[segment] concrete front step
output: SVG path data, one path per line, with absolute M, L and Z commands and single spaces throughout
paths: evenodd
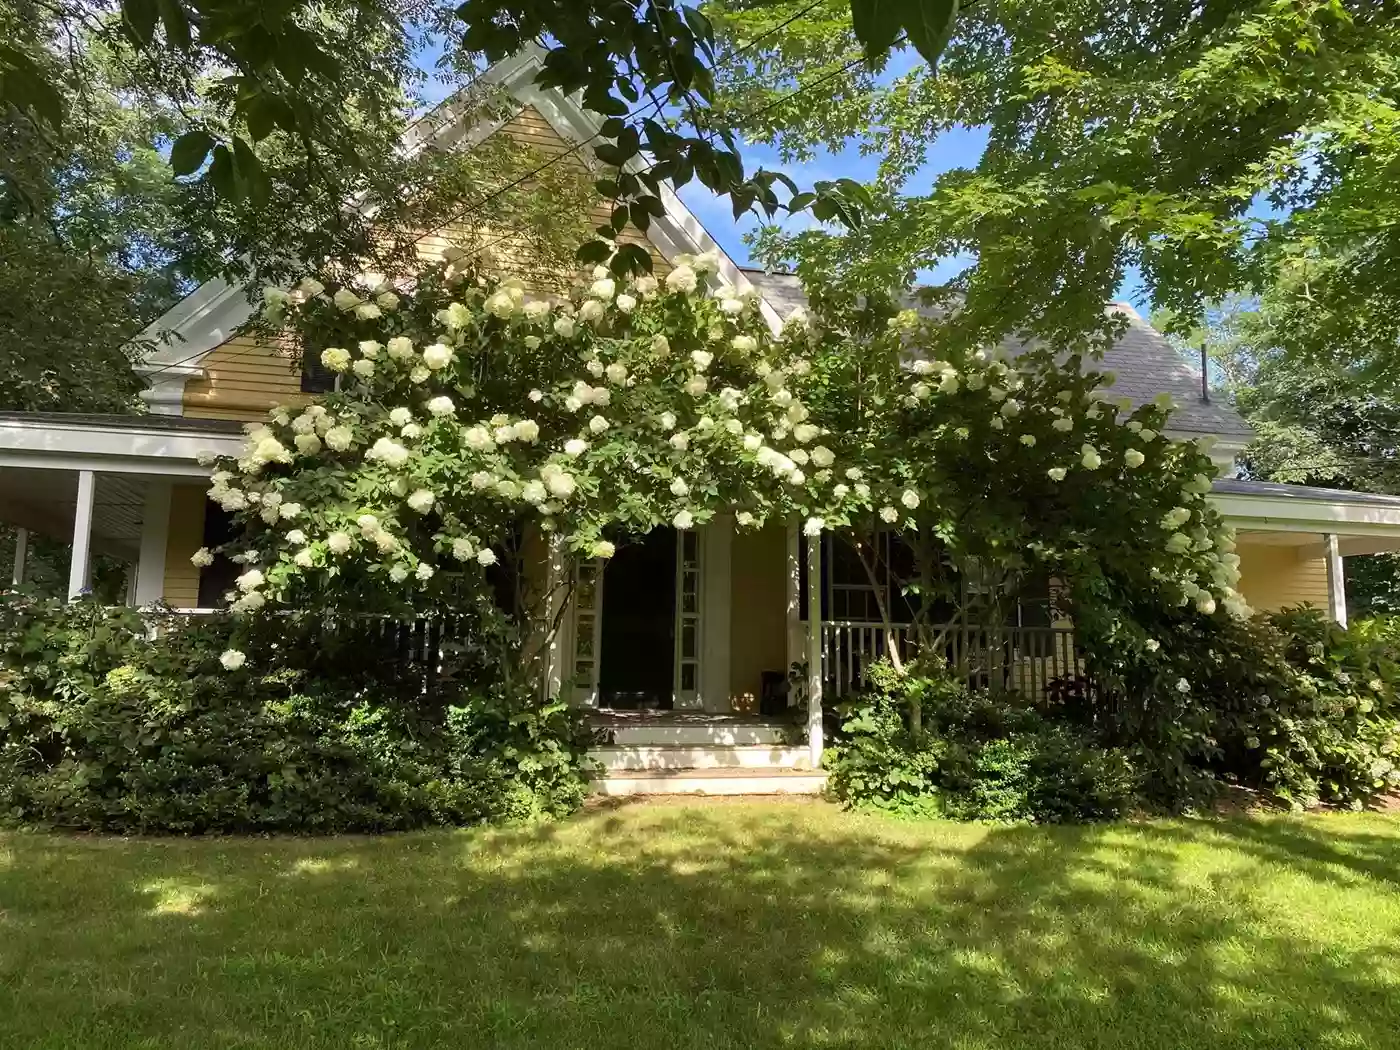
M 655 724 L 607 725 L 598 727 L 611 734 L 613 745 L 619 747 L 698 747 L 781 746 L 790 740 L 791 728 L 785 725 L 756 722 L 727 722 L 680 724 L 659 722 Z
M 804 747 L 760 744 L 756 745 L 702 746 L 680 745 L 645 746 L 606 746 L 593 749 L 589 755 L 610 771 L 689 770 L 705 770 L 734 768 L 757 769 L 795 769 L 810 768 L 810 751 Z
M 687 794 L 710 795 L 730 795 L 819 794 L 824 790 L 827 777 L 826 773 L 807 770 L 729 768 L 705 770 L 671 770 L 615 771 L 591 782 L 594 793 L 610 796 Z

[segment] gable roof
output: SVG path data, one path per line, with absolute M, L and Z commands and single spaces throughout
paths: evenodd
M 1095 366 L 1116 376 L 1111 393 L 1130 399 L 1136 407 L 1151 401 L 1162 392 L 1170 395 L 1178 406 L 1171 419 L 1170 433 L 1182 437 L 1217 436 L 1230 445 L 1248 443 L 1253 431 L 1233 407 L 1223 400 L 1202 400 L 1199 373 L 1192 369 L 1167 339 L 1124 304 L 1113 304 L 1112 308 L 1125 313 L 1129 327 Z M 764 297 L 785 316 L 795 307 L 806 306 L 807 300 L 797 276 L 746 269 L 747 275 Z M 1026 349 L 1026 343 L 1007 339 L 1006 348 L 1013 355 Z
M 498 130 L 508 119 L 474 119 L 483 87 L 503 90 L 514 103 L 514 112 L 533 106 L 559 136 L 591 155 L 591 143 L 600 138 L 603 118 L 583 108 L 577 99 L 552 88 L 540 88 L 533 80 L 542 63 L 542 49 L 533 47 L 492 66 L 473 84 L 463 88 L 413 124 L 404 135 L 403 148 L 410 153 L 432 146 L 445 149 L 468 146 Z M 161 344 L 135 364 L 136 371 L 150 377 L 159 376 L 166 385 L 182 386 L 185 380 L 199 375 L 204 357 L 231 339 L 254 312 L 243 287 L 218 278 L 201 285 L 144 329 L 143 337 L 156 340 L 162 333 L 173 332 L 175 337 Z M 666 183 L 660 193 L 665 214 L 652 220 L 645 236 L 668 262 L 679 255 L 712 252 L 720 259 L 718 274 L 724 282 L 743 292 L 756 287 Z M 782 316 L 761 296 L 759 309 L 770 326 L 779 327 Z M 179 393 L 159 392 L 146 398 L 156 405 L 179 406 Z M 646 163 L 635 156 L 626 168 L 633 171 L 644 170 Z

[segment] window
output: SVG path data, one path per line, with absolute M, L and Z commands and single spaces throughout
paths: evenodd
M 300 387 L 303 393 L 324 393 L 339 389 L 339 376 L 316 359 L 310 356 L 303 356 Z
M 214 563 L 199 570 L 198 606 L 202 608 L 221 608 L 227 605 L 223 595 L 233 588 L 235 579 L 243 570 L 223 553 L 215 554 Z M 202 541 L 204 546 L 214 549 L 233 539 L 235 531 L 232 515 L 213 503 L 206 503 Z

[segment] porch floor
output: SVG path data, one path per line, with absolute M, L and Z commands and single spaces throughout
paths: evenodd
M 645 710 L 599 709 L 587 713 L 588 724 L 601 728 L 662 728 L 764 726 L 788 727 L 798 724 L 799 714 L 772 716 L 731 712 L 714 712 L 683 710 Z

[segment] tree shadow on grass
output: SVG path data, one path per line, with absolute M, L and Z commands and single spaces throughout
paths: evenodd
M 808 806 L 610 808 L 538 829 L 324 840 L 122 842 L 17 836 L 0 868 L 0 1046 L 9 1047 L 742 1047 L 1400 1047 L 1400 906 L 1387 882 L 1337 883 L 1332 859 L 1315 857 L 1312 830 L 1243 822 L 1054 829 L 892 824 Z M 1299 858 L 1288 870 L 1336 909 L 1371 909 L 1373 931 L 1320 936 L 1281 915 L 1264 882 L 1280 853 Z M 1400 838 L 1358 843 L 1359 863 L 1393 865 Z

